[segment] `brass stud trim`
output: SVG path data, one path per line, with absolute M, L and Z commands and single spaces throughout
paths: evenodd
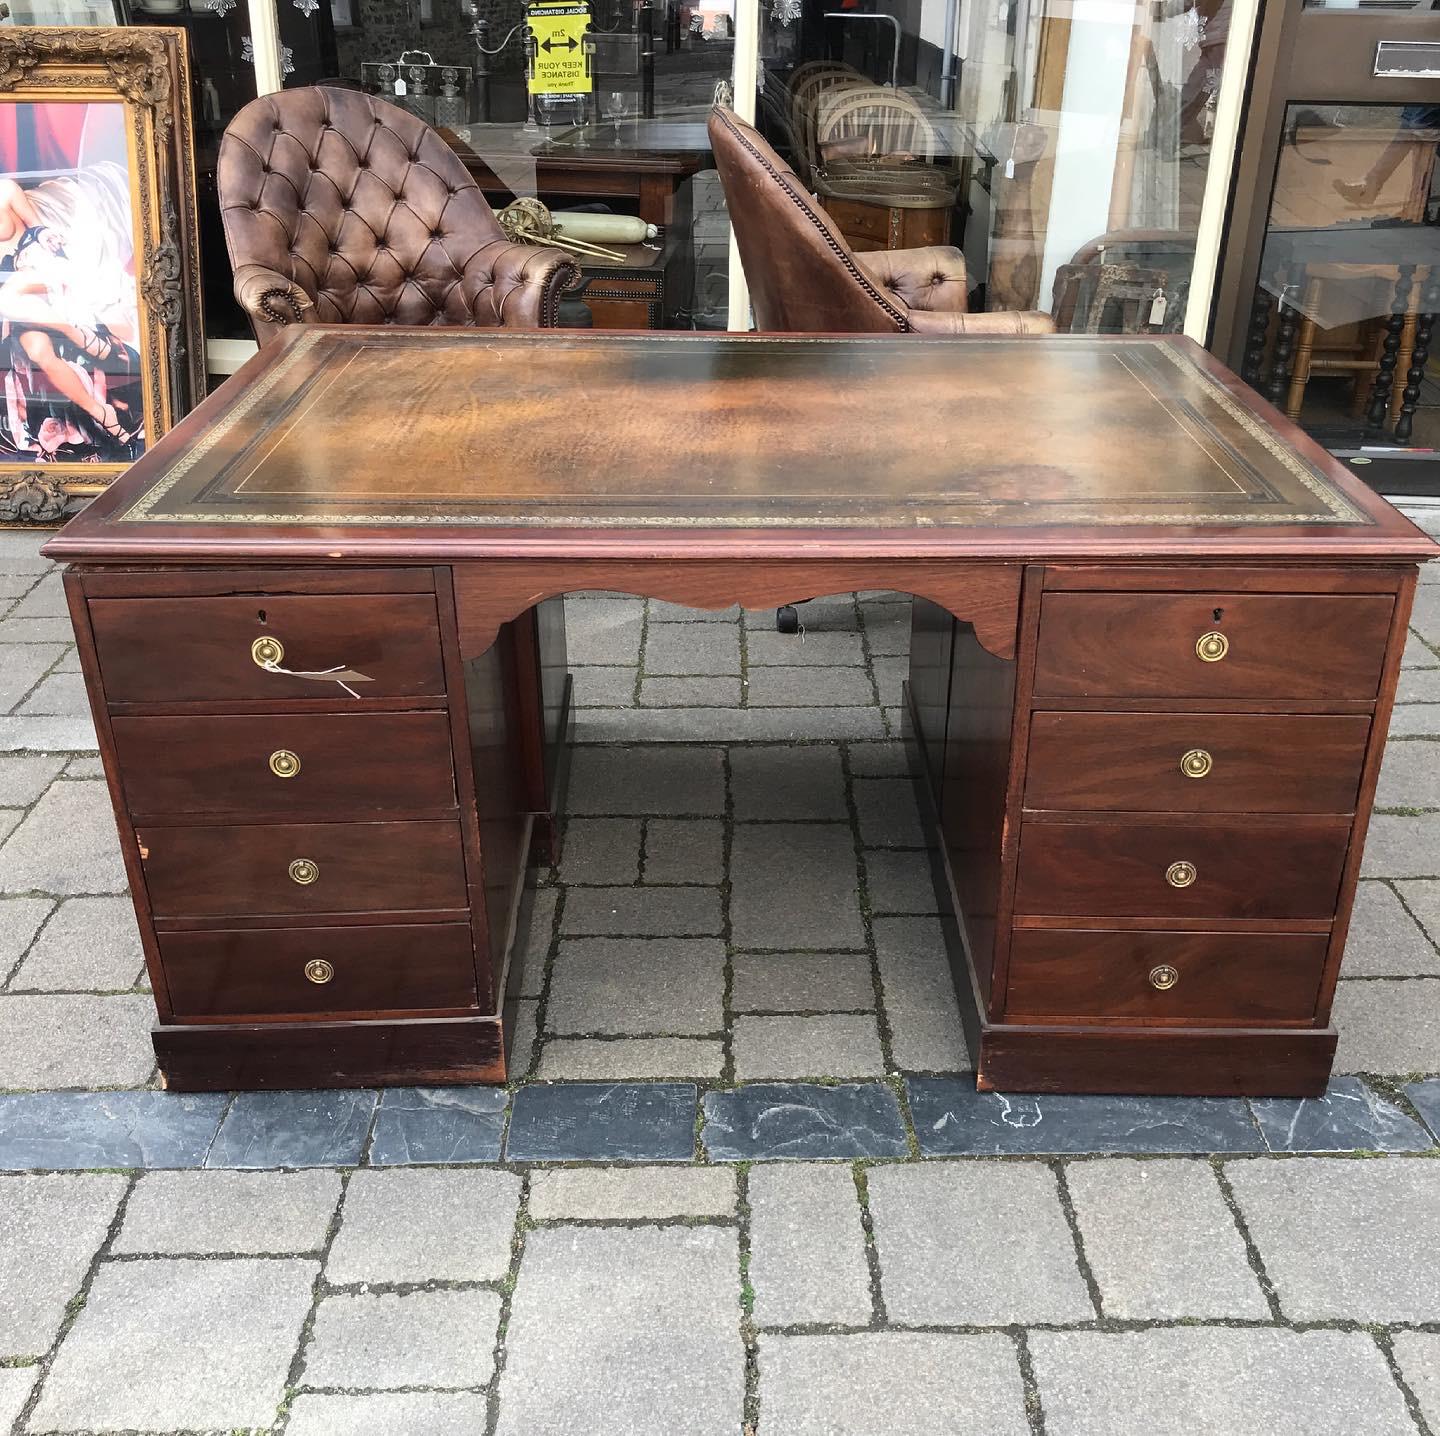
M 1192 779 L 1204 779 L 1213 769 L 1213 756 L 1205 749 L 1192 749 L 1183 754 L 1180 760 L 1180 770 L 1185 777 Z
M 1183 860 L 1174 862 L 1167 868 L 1165 875 L 1167 883 L 1178 889 L 1188 887 L 1196 881 L 1197 871 L 1192 863 Z
M 1229 649 L 1229 640 L 1223 633 L 1212 631 L 1204 634 L 1196 641 L 1195 648 L 1196 655 L 1201 661 L 1209 663 L 1217 662 L 1225 658 Z
M 282 662 L 284 655 L 284 648 L 279 640 L 269 636 L 262 636 L 253 641 L 251 647 L 251 656 L 256 665 L 263 668 Z
M 272 753 L 269 758 L 269 768 L 276 777 L 283 779 L 288 779 L 297 776 L 301 769 L 301 762 L 298 756 L 290 750 L 280 749 Z
M 1174 987 L 1179 979 L 1179 974 L 1176 968 L 1168 964 L 1160 964 L 1151 969 L 1148 975 L 1148 979 L 1151 985 L 1158 990 L 1165 991 Z
M 299 885 L 307 885 L 312 884 L 318 880 L 319 872 L 318 864 L 307 858 L 297 858 L 288 865 L 288 874 L 291 880 Z
M 307 980 L 317 985 L 328 983 L 334 976 L 335 969 L 329 961 L 322 959 L 313 959 L 306 963 L 304 969 L 304 975 Z

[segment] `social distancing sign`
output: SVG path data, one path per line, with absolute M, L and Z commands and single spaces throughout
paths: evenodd
M 582 39 L 590 26 L 590 10 L 587 3 L 540 3 L 527 8 L 526 21 L 534 42 L 534 53 L 528 87 L 530 94 L 589 94 L 593 88 Z

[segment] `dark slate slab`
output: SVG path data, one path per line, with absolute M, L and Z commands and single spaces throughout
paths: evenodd
M 495 1162 L 500 1158 L 509 1094 L 503 1088 L 458 1086 L 435 1088 L 392 1088 L 382 1092 L 369 1154 L 369 1162 L 376 1165 L 443 1163 Z
M 735 1089 L 705 1094 L 703 1141 L 712 1160 L 812 1159 L 905 1156 L 909 1149 L 899 1104 L 894 1092 L 880 1083 L 835 1085 L 777 1082 L 748 1084 Z
M 1266 1145 L 1274 1152 L 1315 1152 L 1360 1150 L 1401 1151 L 1422 1151 L 1434 1145 L 1432 1137 L 1417 1123 L 1356 1076 L 1334 1077 L 1323 1097 L 1303 1099 L 1250 1099 Z
M 924 1156 L 968 1154 L 1015 1155 L 1152 1152 L 1257 1152 L 1266 1150 L 1243 1098 L 1022 1094 L 1009 1095 L 976 1091 L 973 1078 L 909 1078 L 906 1083 L 915 1129 Z
M 1440 1140 L 1440 1078 L 1432 1078 L 1406 1085 L 1403 1090 L 1418 1111 L 1436 1138 Z
M 258 1168 L 356 1165 L 360 1160 L 376 1102 L 376 1091 L 364 1089 L 249 1092 L 237 1094 L 204 1164 L 210 1168 Z
M 0 1096 L 0 1170 L 115 1168 L 192 1168 L 201 1166 L 215 1136 L 228 1100 L 227 1094 L 176 1094 L 147 1091 L 115 1092 L 36 1092 Z
M 506 1149 L 507 1161 L 625 1161 L 691 1161 L 694 1155 L 697 1088 L 693 1083 L 569 1083 L 531 1084 L 515 1094 Z

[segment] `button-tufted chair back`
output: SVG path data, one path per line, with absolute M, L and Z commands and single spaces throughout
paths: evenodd
M 238 292 L 261 338 L 284 322 L 444 325 L 554 323 L 546 304 L 574 278 L 574 266 L 562 252 L 510 244 L 466 167 L 439 134 L 414 115 L 366 94 L 346 89 L 313 86 L 267 95 L 243 107 L 227 128 L 219 154 L 218 177 L 222 214 Z

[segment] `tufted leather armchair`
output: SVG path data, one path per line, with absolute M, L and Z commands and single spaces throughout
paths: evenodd
M 579 279 L 577 265 L 563 250 L 510 243 L 464 165 L 434 129 L 405 111 L 359 91 L 317 86 L 267 95 L 248 104 L 231 120 L 220 146 L 217 183 L 237 297 L 261 343 L 287 324 L 311 322 L 518 327 L 554 326 L 562 293 Z
M 1049 315 L 1037 312 L 969 313 L 965 261 L 959 250 L 947 246 L 855 253 L 794 173 L 756 131 L 727 108 L 715 106 L 708 124 L 709 135 L 749 287 L 757 328 L 772 332 L 914 332 L 930 334 L 1031 334 L 1055 332 Z

